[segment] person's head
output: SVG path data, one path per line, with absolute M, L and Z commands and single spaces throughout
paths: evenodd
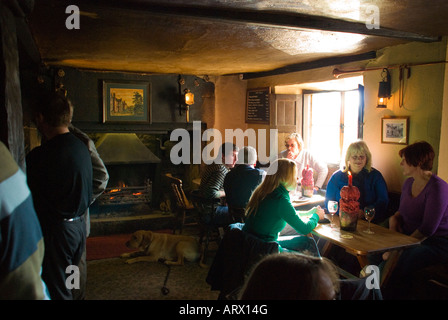
M 308 256 L 297 254 L 287 254 L 286 253 L 269 255 L 262 259 L 254 268 L 248 278 L 240 293 L 240 300 L 334 300 L 339 289 L 338 275 L 334 265 L 328 259 Z
M 422 170 L 427 171 L 431 171 L 433 167 L 433 162 L 435 155 L 434 149 L 428 142 L 424 141 L 419 141 L 407 146 L 399 151 L 399 155 L 402 159 L 401 164 L 402 166 L 405 162 L 409 166 L 420 168 Z
M 259 204 L 266 196 L 275 190 L 278 186 L 283 185 L 288 191 L 295 190 L 297 186 L 297 179 L 298 173 L 297 166 L 295 162 L 289 159 L 285 158 L 281 158 L 274 160 L 269 168 L 266 176 L 263 181 L 254 191 L 248 203 L 247 208 L 248 215 L 255 214 Z
M 230 142 L 226 142 L 221 145 L 221 146 L 219 150 L 218 159 L 220 159 L 224 165 L 225 164 L 228 168 L 233 168 L 238 158 L 238 147 L 234 144 Z
M 237 164 L 255 165 L 257 160 L 257 154 L 256 149 L 250 146 L 246 146 L 242 148 L 241 148 L 238 153 L 238 157 Z
M 62 94 L 58 92 L 52 92 L 42 96 L 34 107 L 34 115 L 37 126 L 39 130 L 43 130 L 42 126 L 46 126 L 54 128 L 59 127 L 68 127 L 71 121 L 72 113 L 73 109 L 69 100 Z
M 294 132 L 285 137 L 285 146 L 288 151 L 291 152 L 294 157 L 298 155 L 303 148 L 304 143 L 302 138 L 300 134 L 295 132 Z
M 365 142 L 360 140 L 350 144 L 346 152 L 345 161 L 345 167 L 344 172 L 349 171 L 353 173 L 359 173 L 364 167 L 369 173 L 372 169 L 372 156 L 370 150 Z

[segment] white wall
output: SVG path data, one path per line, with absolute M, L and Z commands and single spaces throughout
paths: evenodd
M 380 109 L 376 108 L 378 84 L 381 79 L 381 70 L 365 72 L 364 76 L 365 94 L 365 114 L 364 139 L 373 153 L 373 166 L 383 173 L 390 191 L 400 191 L 404 178 L 399 165 L 400 159 L 398 152 L 405 145 L 389 144 L 381 143 L 381 118 L 387 116 L 409 116 L 410 120 L 409 133 L 409 144 L 422 139 L 428 142 L 434 147 L 437 156 L 439 151 L 445 72 L 445 64 L 440 64 L 431 65 L 411 66 L 411 77 L 405 80 L 403 106 L 399 106 L 399 69 L 390 69 L 392 85 L 392 96 L 388 103 L 387 109 Z M 418 64 L 444 60 L 446 53 L 446 41 L 430 44 L 412 43 L 383 49 L 380 57 L 370 63 L 367 67 L 388 66 L 417 63 Z M 436 156 L 433 172 L 438 172 L 438 160 Z
M 383 173 L 390 191 L 400 192 L 404 180 L 399 163 L 398 151 L 404 146 L 385 144 L 381 144 L 381 117 L 386 116 L 410 116 L 410 132 L 409 137 L 410 143 L 420 140 L 425 140 L 432 144 L 437 155 L 433 171 L 448 181 L 448 161 L 441 161 L 448 158 L 448 72 L 443 64 L 420 66 L 411 66 L 411 78 L 406 80 L 404 100 L 404 107 L 400 108 L 398 104 L 398 92 L 399 86 L 398 69 L 390 69 L 392 80 L 392 97 L 389 102 L 387 109 L 376 109 L 376 102 L 378 85 L 381 80 L 381 70 L 364 72 L 365 100 L 365 118 L 364 137 L 373 155 L 373 166 Z M 293 73 L 244 81 L 239 80 L 237 76 L 229 76 L 217 77 L 215 84 L 216 121 L 214 127 L 220 130 L 224 136 L 224 129 L 239 128 L 243 130 L 249 128 L 262 129 L 269 129 L 269 126 L 260 125 L 256 126 L 245 123 L 246 89 L 259 87 L 298 84 L 303 83 L 325 81 L 334 79 L 332 72 L 335 67 L 348 70 L 363 67 L 378 67 L 439 61 L 444 61 L 447 57 L 447 38 L 440 42 L 434 43 L 412 43 L 386 48 L 378 52 L 378 58 L 371 61 L 328 67 Z

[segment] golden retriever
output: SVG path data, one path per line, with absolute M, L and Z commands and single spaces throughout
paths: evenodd
M 150 231 L 140 230 L 133 233 L 129 241 L 125 242 L 127 247 L 133 249 L 137 249 L 140 251 L 122 254 L 120 258 L 131 258 L 125 261 L 125 262 L 129 264 L 142 261 L 155 262 L 161 260 L 168 265 L 184 265 L 184 259 L 188 261 L 197 261 L 200 257 L 200 252 L 198 243 L 195 238 L 188 236 L 157 233 Z

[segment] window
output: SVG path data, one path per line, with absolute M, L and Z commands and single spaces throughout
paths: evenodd
M 362 137 L 362 129 L 359 131 L 359 124 L 362 123 L 363 107 L 360 98 L 360 90 L 322 92 L 316 92 L 304 94 L 304 121 L 303 134 L 307 148 L 320 159 L 324 160 L 328 163 L 339 164 L 343 158 L 347 146 L 352 142 Z

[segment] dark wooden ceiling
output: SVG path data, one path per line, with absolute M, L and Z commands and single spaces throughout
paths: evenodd
M 302 1 L 280 0 L 252 1 L 230 0 L 174 0 L 170 1 L 134 0 L 60 1 L 38 0 L 28 18 L 29 27 L 36 42 L 40 57 L 45 64 L 90 69 L 132 72 L 208 75 L 242 74 L 246 77 L 298 70 L 303 66 L 372 58 L 371 53 L 381 48 L 411 41 L 436 42 L 441 36 L 448 35 L 448 0 L 314 0 Z M 68 30 L 64 24 L 69 14 L 65 13 L 67 5 L 77 5 L 80 10 L 80 29 Z M 371 9 L 379 8 L 379 29 L 368 29 L 365 22 L 376 16 Z

